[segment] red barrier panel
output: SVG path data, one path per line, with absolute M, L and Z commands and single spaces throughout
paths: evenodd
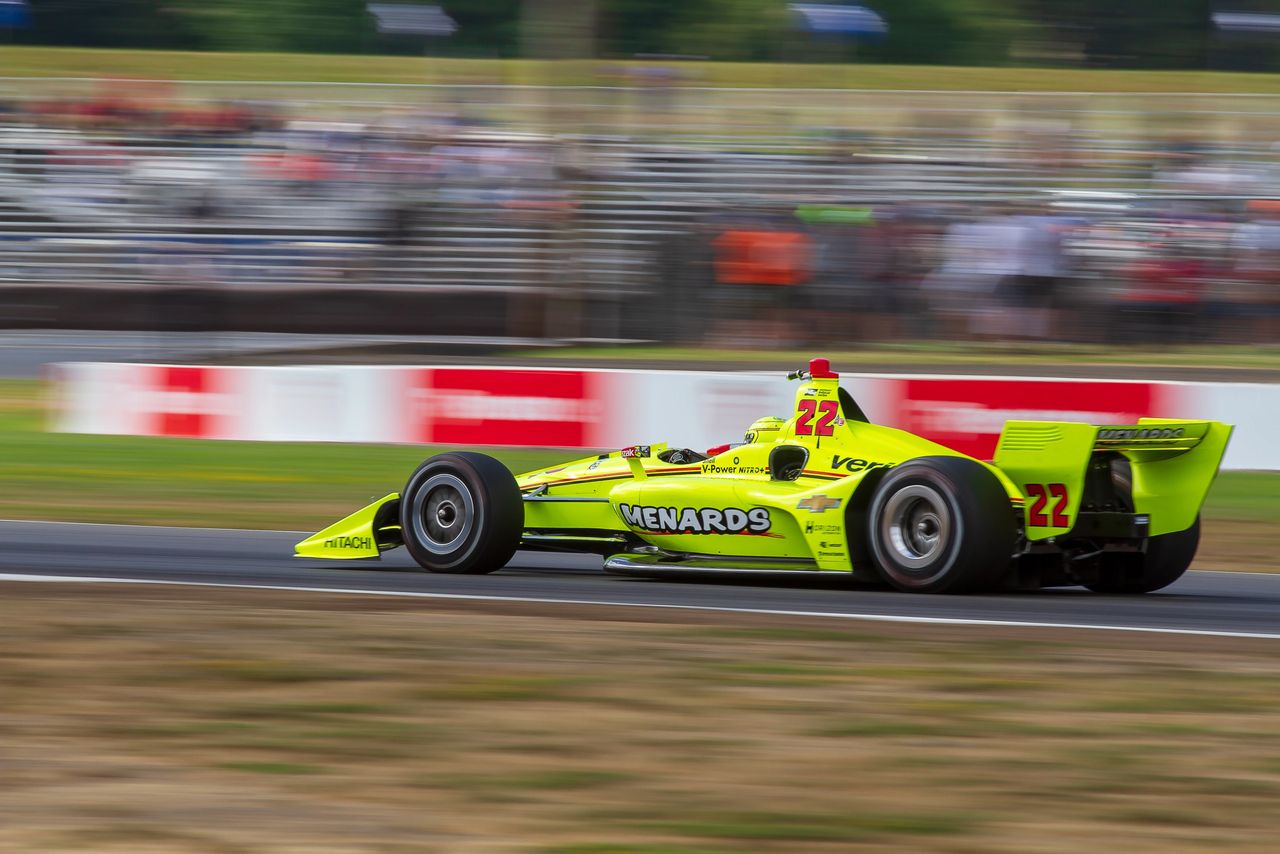
M 150 425 L 148 432 L 153 435 L 196 438 L 213 438 L 228 435 L 226 425 L 221 423 L 227 411 L 227 389 L 222 381 L 226 378 L 225 368 L 182 366 L 159 366 L 148 369 L 150 390 L 144 397 L 145 415 Z
M 513 369 L 496 370 L 443 368 L 416 371 L 413 380 L 411 417 L 415 441 L 430 444 L 497 445 L 572 447 L 587 447 L 594 423 L 599 420 L 598 374 L 578 370 L 556 371 Z
M 1045 380 L 951 378 L 897 380 L 898 397 L 893 426 L 918 434 L 963 453 L 983 459 L 991 459 L 998 437 L 1006 420 L 1043 420 L 1082 421 L 1095 424 L 1132 423 L 1139 417 L 1158 415 L 1156 385 L 1144 382 L 1104 382 Z

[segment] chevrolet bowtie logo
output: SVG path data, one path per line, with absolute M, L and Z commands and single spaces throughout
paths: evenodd
M 806 509 L 813 513 L 818 513 L 825 512 L 826 510 L 839 508 L 842 499 L 836 498 L 831 498 L 824 494 L 819 494 L 810 497 L 798 502 L 797 509 Z

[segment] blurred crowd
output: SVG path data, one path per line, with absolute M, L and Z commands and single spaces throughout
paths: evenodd
M 718 299 L 737 318 L 767 318 L 780 339 L 840 343 L 913 339 L 1058 341 L 1097 344 L 1221 343 L 1280 344 L 1280 207 L 1268 201 L 1243 202 L 1239 211 L 1192 213 L 1154 209 L 1124 215 L 1065 212 L 1042 204 L 1020 201 L 921 206 L 892 203 L 865 208 L 856 222 L 839 221 L 849 210 L 826 208 L 827 222 L 810 209 L 765 218 L 727 217 L 710 225 L 707 280 L 715 280 Z
M 657 102 L 644 92 L 622 117 L 624 96 L 607 95 L 604 114 L 552 98 L 476 111 L 464 89 L 426 103 L 362 103 L 360 89 L 321 99 L 302 89 L 290 97 L 180 100 L 160 84 L 129 83 L 85 95 L 14 97 L 0 106 L 0 282 L 70 285 L 93 282 L 146 286 L 412 288 L 473 296 L 472 308 L 500 299 L 530 334 L 759 345 L 940 339 L 1068 341 L 1108 344 L 1210 342 L 1280 342 L 1280 167 L 1270 125 L 1216 130 L 1197 141 L 1188 129 L 1082 128 L 1039 105 L 969 105 L 982 122 L 879 107 L 865 114 L 874 131 L 836 130 L 813 117 L 834 119 L 840 105 L 803 110 L 779 92 L 724 111 L 713 128 L 673 93 Z M 334 332 L 351 323 L 371 324 L 353 316 L 333 318 Z

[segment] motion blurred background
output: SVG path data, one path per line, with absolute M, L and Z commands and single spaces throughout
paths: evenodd
M 670 4 L 625 0 L 475 0 L 434 5 L 333 0 L 308 3 L 13 0 L 1 4 L 0 157 L 0 322 L 7 327 L 464 337 L 490 343 L 607 341 L 773 348 L 931 341 L 1033 341 L 1100 345 L 1275 344 L 1280 330 L 1280 116 L 1280 10 L 1247 0 L 1083 3 L 911 0 L 867 5 L 714 0 Z M 161 52 L 157 49 L 280 52 L 226 55 Z
M 850 851 L 1273 851 L 1280 799 L 1280 704 L 1275 659 L 1280 487 L 1280 6 L 1269 0 L 869 0 L 862 3 L 741 0 L 0 0 L 0 850 L 28 852 L 535 852 L 539 854 L 829 854 Z M 292 542 L 399 486 L 425 455 L 481 445 L 516 472 L 547 468 L 585 451 L 666 440 L 698 449 L 737 439 L 755 418 L 793 406 L 780 370 L 825 354 L 873 418 L 984 456 L 1008 418 L 1127 423 L 1146 415 L 1220 419 L 1239 426 L 1204 509 L 1197 573 L 1143 603 L 1071 589 L 975 598 L 912 597 L 821 582 L 710 584 L 615 580 L 555 556 L 478 578 L 417 574 L 406 561 L 338 568 L 290 558 Z M 766 602 L 775 615 L 599 606 L 659 592 L 677 602 Z M 819 604 L 854 613 L 911 614 L 911 625 L 779 616 Z M 424 594 L 420 599 L 289 591 L 293 584 Z M 76 576 L 175 579 L 195 586 L 71 583 Z M 996 615 L 1004 625 L 928 625 L 939 614 Z M 1082 621 L 1138 631 L 1080 632 Z

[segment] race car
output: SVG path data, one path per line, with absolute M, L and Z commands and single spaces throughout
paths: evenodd
M 446 452 L 422 462 L 399 493 L 390 494 L 297 544 L 297 557 L 332 559 L 373 558 L 402 544 L 423 568 L 438 573 L 488 573 L 502 568 L 518 549 L 599 554 L 607 571 L 650 576 L 697 571 L 842 573 L 861 582 L 885 584 L 907 592 L 937 593 L 1079 585 L 1107 593 L 1142 593 L 1165 587 L 1184 574 L 1199 542 L 1199 511 L 1218 469 L 1233 427 L 1219 422 L 1146 418 L 1124 426 L 1042 421 L 1007 421 L 991 461 L 975 459 L 911 433 L 872 423 L 823 358 L 787 376 L 799 381 L 790 418 L 762 417 L 741 442 L 702 452 L 659 444 L 636 445 L 515 476 L 495 458 L 474 452 Z

